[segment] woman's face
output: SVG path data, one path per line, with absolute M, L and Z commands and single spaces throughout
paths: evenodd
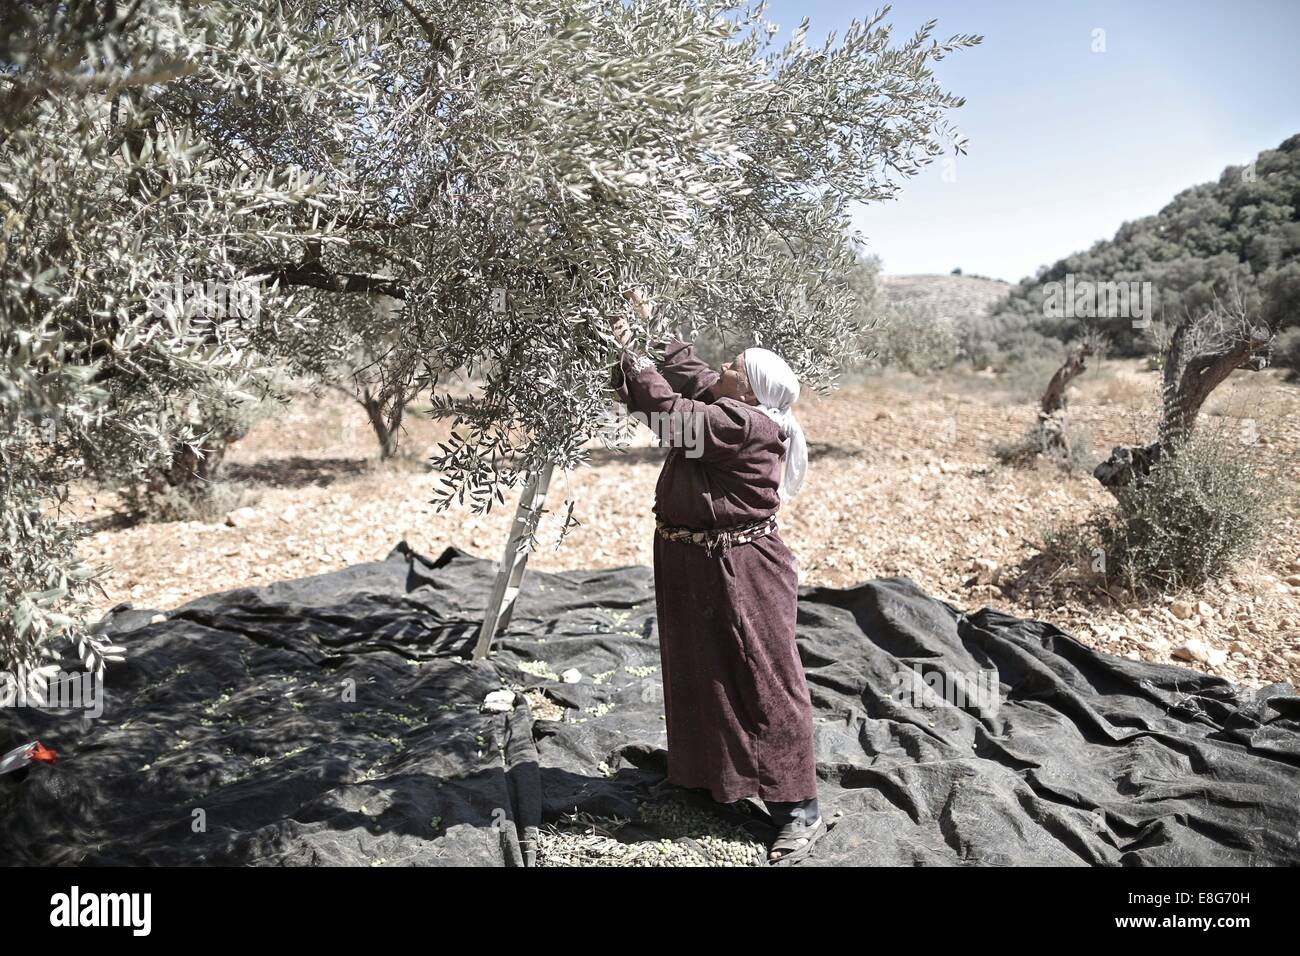
M 756 399 L 750 390 L 742 353 L 737 354 L 733 360 L 722 365 L 720 371 L 722 376 L 712 389 L 717 397 L 733 398 L 752 404 L 756 404 Z

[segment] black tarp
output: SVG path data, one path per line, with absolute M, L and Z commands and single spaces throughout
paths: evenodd
M 630 817 L 665 771 L 665 742 L 651 572 L 644 568 L 528 575 L 509 630 L 488 662 L 468 659 L 496 565 L 452 548 L 433 561 L 401 544 L 385 559 L 314 577 L 208 595 L 149 623 L 157 611 L 122 607 L 105 618 L 104 629 L 129 649 L 127 662 L 109 666 L 101 719 L 18 708 L 0 712 L 0 752 L 37 737 L 60 752 L 58 764 L 0 780 L 0 859 L 7 863 L 383 865 L 516 865 L 528 859 L 532 830 L 574 810 Z M 834 824 L 805 865 L 1276 865 L 1300 863 L 1300 698 L 1288 684 L 1250 690 L 1183 668 L 1134 662 L 1095 652 L 1052 626 L 986 610 L 967 615 L 896 578 L 845 589 L 803 588 L 797 634 L 814 701 L 821 807 Z M 911 700 L 898 692 L 919 673 L 953 683 L 992 668 L 997 672 L 997 706 L 981 710 L 974 700 Z M 534 719 L 521 693 L 509 713 L 480 712 L 486 694 L 503 687 L 538 688 L 565 708 L 565 720 Z M 578 684 L 552 679 L 571 667 L 582 672 Z

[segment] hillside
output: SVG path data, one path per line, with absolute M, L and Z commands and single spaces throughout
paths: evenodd
M 1044 315 L 1044 285 L 1073 276 L 1075 281 L 1152 283 L 1157 321 L 1176 323 L 1187 311 L 1196 312 L 1239 290 L 1261 317 L 1283 328 L 1300 325 L 1300 135 L 1295 135 L 1275 149 L 1262 151 L 1252 164 L 1225 168 L 1218 180 L 1186 189 L 1156 214 L 1123 224 L 1112 239 L 1060 260 L 1014 287 L 1008 302 L 990 321 L 986 334 L 1002 352 L 1037 335 L 1064 342 L 1081 332 L 1085 322 L 1095 321 L 1110 336 L 1120 354 L 1137 355 L 1151 351 L 1145 336 L 1127 316 L 1097 319 L 1049 318 Z
M 923 274 L 919 275 L 883 275 L 878 278 L 881 290 L 888 302 L 894 305 L 917 305 L 932 310 L 936 318 L 957 321 L 974 316 L 984 316 L 1014 288 L 1009 283 L 988 278 L 958 275 Z

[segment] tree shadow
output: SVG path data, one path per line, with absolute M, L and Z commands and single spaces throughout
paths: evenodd
M 599 448 L 591 450 L 588 455 L 587 464 L 593 467 L 602 467 L 619 464 L 661 464 L 667 457 L 669 449 L 665 446 L 661 447 L 652 445 L 623 448 Z
M 1091 556 L 1062 549 L 1048 548 L 1023 558 L 999 571 L 997 587 L 1004 597 L 1032 607 L 1056 606 L 1071 600 L 1105 609 L 1134 610 L 1144 611 L 1163 606 L 1162 596 L 1158 591 L 1132 592 L 1087 567 Z M 965 582 L 968 587 L 984 583 L 978 574 Z
M 602 467 L 614 464 L 661 464 L 667 456 L 669 450 L 667 446 L 651 446 L 633 447 L 624 449 L 602 448 L 591 450 L 588 455 L 588 464 L 595 467 Z M 854 458 L 862 456 L 867 451 L 863 446 L 855 444 L 841 444 L 817 442 L 810 442 L 808 446 L 809 460 L 819 459 Z
M 866 448 L 859 444 L 845 444 L 818 442 L 808 442 L 808 456 L 810 460 L 833 459 L 848 459 L 862 457 L 866 452 Z
M 228 463 L 222 471 L 222 479 L 280 488 L 327 487 L 338 481 L 366 475 L 373 470 L 373 462 L 369 459 L 337 458 L 309 458 L 301 456 L 293 456 L 284 458 L 266 459 L 252 463 Z

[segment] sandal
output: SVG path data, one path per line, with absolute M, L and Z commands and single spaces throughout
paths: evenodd
M 823 817 L 819 815 L 812 824 L 803 824 L 796 821 L 785 825 L 779 830 L 777 838 L 770 848 L 768 860 L 770 865 L 794 862 L 806 858 L 816 842 L 828 829 Z M 780 854 L 773 858 L 772 852 Z

